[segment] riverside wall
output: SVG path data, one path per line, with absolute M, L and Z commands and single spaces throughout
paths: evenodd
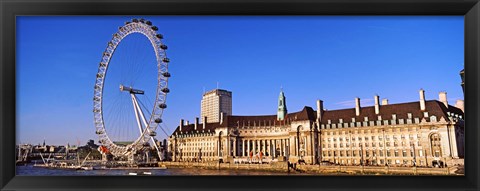
M 275 162 L 264 164 L 244 164 L 220 163 L 212 161 L 213 162 L 160 162 L 159 166 L 165 166 L 168 168 L 198 168 L 205 169 L 228 170 L 252 170 L 265 171 L 288 172 L 304 174 L 321 175 L 464 175 L 463 166 L 458 166 L 443 168 L 410 167 L 399 167 L 377 166 L 330 166 L 308 165 L 296 165 L 295 169 L 291 168 L 289 170 L 287 162 Z
M 209 162 L 161 162 L 160 161 L 159 166 L 165 165 L 168 168 L 199 168 L 206 169 L 229 170 L 256 170 L 269 171 L 284 172 L 288 172 L 288 166 L 287 162 L 278 162 L 266 164 L 241 164 L 225 163 L 221 163 L 213 161 Z

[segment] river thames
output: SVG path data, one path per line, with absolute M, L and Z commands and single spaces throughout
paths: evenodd
M 129 173 L 136 173 L 139 175 L 144 175 L 144 172 L 152 173 L 146 176 L 168 176 L 177 175 L 182 176 L 205 175 L 271 175 L 302 175 L 297 173 L 279 172 L 260 171 L 250 170 L 214 170 L 194 168 L 180 168 L 158 169 L 119 169 L 97 170 L 88 170 L 86 171 L 82 170 L 60 169 L 51 169 L 39 167 L 35 167 L 32 165 L 28 165 L 24 166 L 16 166 L 16 174 L 20 176 L 129 176 Z

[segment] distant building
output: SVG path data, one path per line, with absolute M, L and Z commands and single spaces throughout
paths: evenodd
M 220 89 L 214 89 L 203 94 L 203 96 L 201 102 L 201 111 L 202 123 L 205 116 L 206 117 L 207 117 L 209 122 L 219 122 L 220 120 L 220 114 L 224 112 L 224 115 L 232 115 L 232 92 Z
M 464 156 L 464 110 L 448 104 L 446 92 L 439 92 L 439 100 L 425 100 L 424 90 L 419 90 L 420 101 L 395 104 L 389 104 L 385 99 L 380 106 L 379 96 L 374 97 L 375 102 L 374 106 L 360 107 L 360 98 L 355 98 L 356 104 L 355 108 L 335 110 L 324 110 L 322 100 L 317 100 L 316 110 L 307 106 L 297 112 L 287 113 L 285 98 L 282 91 L 280 95 L 277 115 L 247 116 L 225 115 L 220 114 L 220 120 L 216 122 L 210 121 L 208 116 L 201 125 L 197 117 L 194 124 L 186 124 L 183 119 L 168 140 L 168 150 L 170 159 L 174 161 L 211 161 L 222 160 L 226 162 L 250 160 L 250 155 L 254 156 L 261 153 L 265 162 L 276 160 L 280 161 L 287 160 L 294 163 L 303 162 L 310 164 L 318 164 L 322 162 L 349 165 L 429 166 L 454 165 Z

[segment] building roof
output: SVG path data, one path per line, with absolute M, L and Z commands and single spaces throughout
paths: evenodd
M 408 113 L 411 113 L 413 119 L 415 118 L 424 119 L 424 112 L 428 112 L 428 116 L 436 116 L 438 121 L 442 117 L 447 121 L 449 121 L 448 114 L 447 112 L 463 116 L 464 114 L 461 110 L 453 106 L 449 105 L 448 108 L 441 102 L 436 100 L 430 100 L 425 103 L 426 111 L 420 111 L 420 102 L 412 102 L 395 104 L 381 105 L 379 115 L 375 114 L 375 106 L 361 107 L 360 115 L 356 117 L 355 108 L 336 110 L 325 110 L 322 115 L 322 119 L 321 124 L 328 124 L 328 119 L 332 124 L 339 123 L 339 119 L 343 119 L 343 123 L 351 123 L 354 117 L 356 122 L 363 122 L 367 116 L 369 121 L 377 121 L 379 116 L 381 116 L 381 120 L 392 120 L 395 113 L 397 119 L 408 119 Z M 315 121 L 317 117 L 317 112 L 310 107 L 306 106 L 301 111 L 290 113 L 288 113 L 284 120 L 277 120 L 277 115 L 238 116 L 237 115 L 227 116 L 224 117 L 224 123 L 207 123 L 204 132 L 213 132 L 218 127 L 254 126 L 281 125 L 289 124 L 293 121 L 302 121 L 306 120 Z M 182 126 L 182 132 L 190 132 L 194 130 L 194 124 L 190 124 Z M 203 129 L 203 124 L 199 124 L 197 129 L 200 133 Z M 178 125 L 174 133 L 181 133 Z M 430 122 L 430 117 L 425 119 Z
M 205 128 L 206 129 L 203 129 L 203 125 L 202 123 L 198 124 L 197 129 L 198 132 L 214 132 L 217 127 L 220 127 L 220 123 L 216 122 L 217 123 L 206 123 Z M 173 133 L 174 134 L 182 132 L 184 133 L 188 132 L 192 132 L 195 131 L 195 127 L 194 129 L 195 124 L 188 124 L 190 125 L 185 125 L 183 126 L 181 132 L 180 130 L 180 126 L 177 126 L 177 127 Z
M 220 92 L 225 93 L 231 95 L 232 92 L 227 90 L 221 89 L 215 89 L 208 91 L 203 94 L 203 96 L 210 94 L 219 94 Z
M 356 122 L 360 122 L 365 121 L 364 117 L 368 117 L 368 121 L 377 121 L 378 117 L 376 116 L 381 116 L 381 120 L 389 120 L 393 119 L 393 114 L 395 114 L 397 119 L 408 119 L 408 113 L 411 113 L 412 119 L 417 118 L 421 119 L 425 117 L 423 112 L 428 112 L 428 116 L 436 116 L 438 121 L 442 116 L 448 121 L 448 116 L 447 112 L 458 114 L 463 116 L 463 112 L 459 109 L 451 105 L 447 108 L 443 103 L 435 100 L 430 100 L 425 103 L 426 111 L 420 111 L 420 102 L 414 102 L 395 104 L 381 105 L 379 114 L 375 114 L 375 106 L 361 107 L 359 116 L 356 117 L 355 108 L 329 111 L 324 111 L 321 124 L 328 124 L 328 120 L 330 120 L 332 124 L 339 123 L 339 119 L 343 119 L 343 123 L 351 123 L 354 117 Z M 429 122 L 429 117 L 425 119 Z

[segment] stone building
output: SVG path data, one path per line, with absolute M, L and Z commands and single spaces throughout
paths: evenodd
M 214 89 L 203 94 L 203 96 L 201 102 L 201 114 L 202 120 L 204 117 L 208 117 L 210 122 L 219 122 L 220 117 L 220 113 L 222 113 L 222 112 L 227 115 L 231 115 L 232 113 L 232 92 L 220 89 Z
M 240 161 L 248 161 L 261 152 L 263 162 L 287 160 L 294 163 L 303 162 L 310 164 L 329 163 L 349 165 L 431 166 L 449 164 L 464 156 L 464 117 L 463 108 L 458 108 L 448 104 L 446 92 L 439 92 L 439 100 L 425 100 L 424 90 L 419 90 L 420 101 L 406 103 L 390 104 L 384 99 L 380 105 L 379 95 L 374 97 L 375 102 L 374 106 L 361 107 L 359 98 L 355 99 L 356 104 L 355 108 L 335 110 L 324 110 L 322 101 L 317 99 L 316 110 L 307 106 L 297 112 L 287 113 L 285 98 L 282 91 L 279 97 L 277 115 L 245 116 L 227 115 L 221 112 L 218 122 L 210 122 L 208 117 L 203 116 L 203 124 L 197 117 L 194 124 L 187 124 L 182 120 L 169 139 L 169 147 L 170 159 L 174 161 L 212 161 L 221 160 L 225 162 Z

